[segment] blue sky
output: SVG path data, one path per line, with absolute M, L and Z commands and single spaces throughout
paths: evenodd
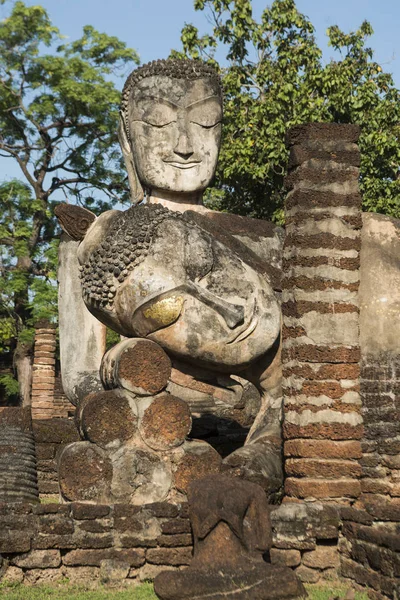
M 204 13 L 194 11 L 193 0 L 111 0 L 28 0 L 24 0 L 28 5 L 41 4 L 46 8 L 54 24 L 71 40 L 80 37 L 83 25 L 90 24 L 100 31 L 116 36 L 138 51 L 142 63 L 159 58 L 167 58 L 172 48 L 180 49 L 180 31 L 185 22 L 195 24 L 203 34 L 211 28 Z M 331 25 L 336 24 L 346 32 L 357 28 L 365 18 L 370 21 L 375 32 L 370 41 L 370 45 L 375 51 L 375 60 L 382 66 L 383 70 L 393 73 L 396 86 L 400 88 L 400 0 L 337 0 L 330 2 L 323 0 L 297 0 L 297 8 L 309 17 L 316 30 L 317 41 L 324 53 L 324 58 L 327 62 L 334 53 L 327 46 L 325 31 Z M 8 159 L 1 159 L 0 165 L 4 177 L 20 177 L 18 166 Z M 258 18 L 263 10 L 273 0 L 253 0 L 253 13 Z M 9 12 L 12 0 L 8 0 L 4 5 L 0 6 L 0 19 L 6 17 Z
M 99 30 L 117 36 L 139 52 L 142 63 L 155 59 L 167 57 L 171 49 L 180 47 L 180 31 L 184 22 L 192 22 L 203 32 L 209 27 L 204 13 L 193 11 L 193 0 L 111 0 L 26 0 L 28 4 L 40 4 L 46 7 L 55 25 L 66 35 L 73 39 L 79 37 L 84 24 L 91 24 Z M 400 87 L 400 0 L 336 0 L 332 2 L 324 0 L 297 0 L 297 8 L 309 17 L 315 28 L 319 45 L 323 48 L 325 60 L 329 60 L 333 51 L 327 48 L 325 32 L 328 26 L 336 24 L 346 31 L 357 28 L 365 18 L 370 21 L 375 32 L 370 45 L 376 52 L 376 59 L 382 66 L 383 70 L 393 72 L 397 87 Z M 259 16 L 269 2 L 268 0 L 253 0 L 254 15 Z M 0 18 L 9 11 L 10 1 L 0 8 Z

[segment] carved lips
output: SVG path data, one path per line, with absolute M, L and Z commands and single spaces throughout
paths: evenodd
M 181 162 L 164 160 L 163 162 L 177 168 L 182 169 L 189 169 L 194 167 L 200 164 L 201 161 Z

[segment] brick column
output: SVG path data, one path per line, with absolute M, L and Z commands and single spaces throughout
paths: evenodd
M 31 406 L 33 419 L 41 419 L 52 418 L 54 413 L 55 364 L 56 334 L 56 326 L 45 322 L 40 322 L 36 328 L 35 335 L 34 357 L 32 383 L 32 393 Z
M 359 388 L 360 366 L 358 288 L 359 284 L 361 214 L 361 198 L 358 187 L 359 166 L 358 127 L 351 125 L 325 124 L 310 124 L 293 128 L 288 135 L 290 150 L 289 172 L 286 184 L 288 191 L 286 203 L 286 237 L 284 249 L 283 283 L 283 370 L 285 461 L 286 478 L 285 491 L 287 497 L 301 499 L 318 499 L 349 502 L 360 494 L 360 466 L 357 459 L 361 457 L 360 439 L 363 431 Z

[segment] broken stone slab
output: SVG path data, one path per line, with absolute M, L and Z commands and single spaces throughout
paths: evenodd
M 306 595 L 301 583 L 290 569 L 271 565 L 266 563 L 261 563 L 250 570 L 243 570 L 239 568 L 231 573 L 210 573 L 206 571 L 191 572 L 190 568 L 180 572 L 162 572 L 155 578 L 154 589 L 157 596 L 163 600 L 194 600 L 192 599 L 223 600 L 289 600 Z
M 265 492 L 259 485 L 221 474 L 214 474 L 192 482 L 188 491 L 189 513 L 194 540 L 194 557 L 188 569 L 178 572 L 162 572 L 154 579 L 154 588 L 157 595 L 161 600 L 209 599 L 216 600 L 234 599 L 243 600 L 293 599 L 306 594 L 300 581 L 291 569 L 264 563 L 263 554 L 272 547 L 272 538 L 268 504 Z

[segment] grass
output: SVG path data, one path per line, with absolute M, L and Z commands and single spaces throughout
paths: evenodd
M 353 589 L 352 582 L 347 583 L 336 583 L 321 585 L 316 585 L 306 584 L 305 587 L 307 591 L 309 596 L 309 600 L 329 600 L 336 597 L 344 598 L 349 590 Z M 368 595 L 364 592 L 355 592 L 355 600 L 368 600 Z
M 15 600 L 156 600 L 156 596 L 153 591 L 153 586 L 149 583 L 145 583 L 137 587 L 133 587 L 123 590 L 108 589 L 100 586 L 98 589 L 90 591 L 81 586 L 72 585 L 67 583 L 56 585 L 44 585 L 26 586 L 17 584 L 9 585 L 5 583 L 0 584 L 0 599 Z M 344 584 L 332 584 L 323 585 L 305 585 L 306 589 L 309 595 L 309 600 L 329 600 L 336 597 L 343 598 L 352 586 Z M 363 592 L 356 592 L 355 596 L 355 600 L 368 600 L 367 594 Z
M 0 599 L 15 600 L 156 600 L 156 596 L 153 591 L 153 585 L 146 583 L 139 586 L 121 590 L 107 589 L 100 586 L 98 589 L 90 591 L 81 586 L 74 585 L 65 583 L 60 585 L 41 585 L 29 586 L 17 584 L 9 585 L 5 584 L 0 584 Z
M 59 504 L 60 502 L 58 495 L 56 496 L 52 496 L 42 497 L 40 500 L 40 504 Z

